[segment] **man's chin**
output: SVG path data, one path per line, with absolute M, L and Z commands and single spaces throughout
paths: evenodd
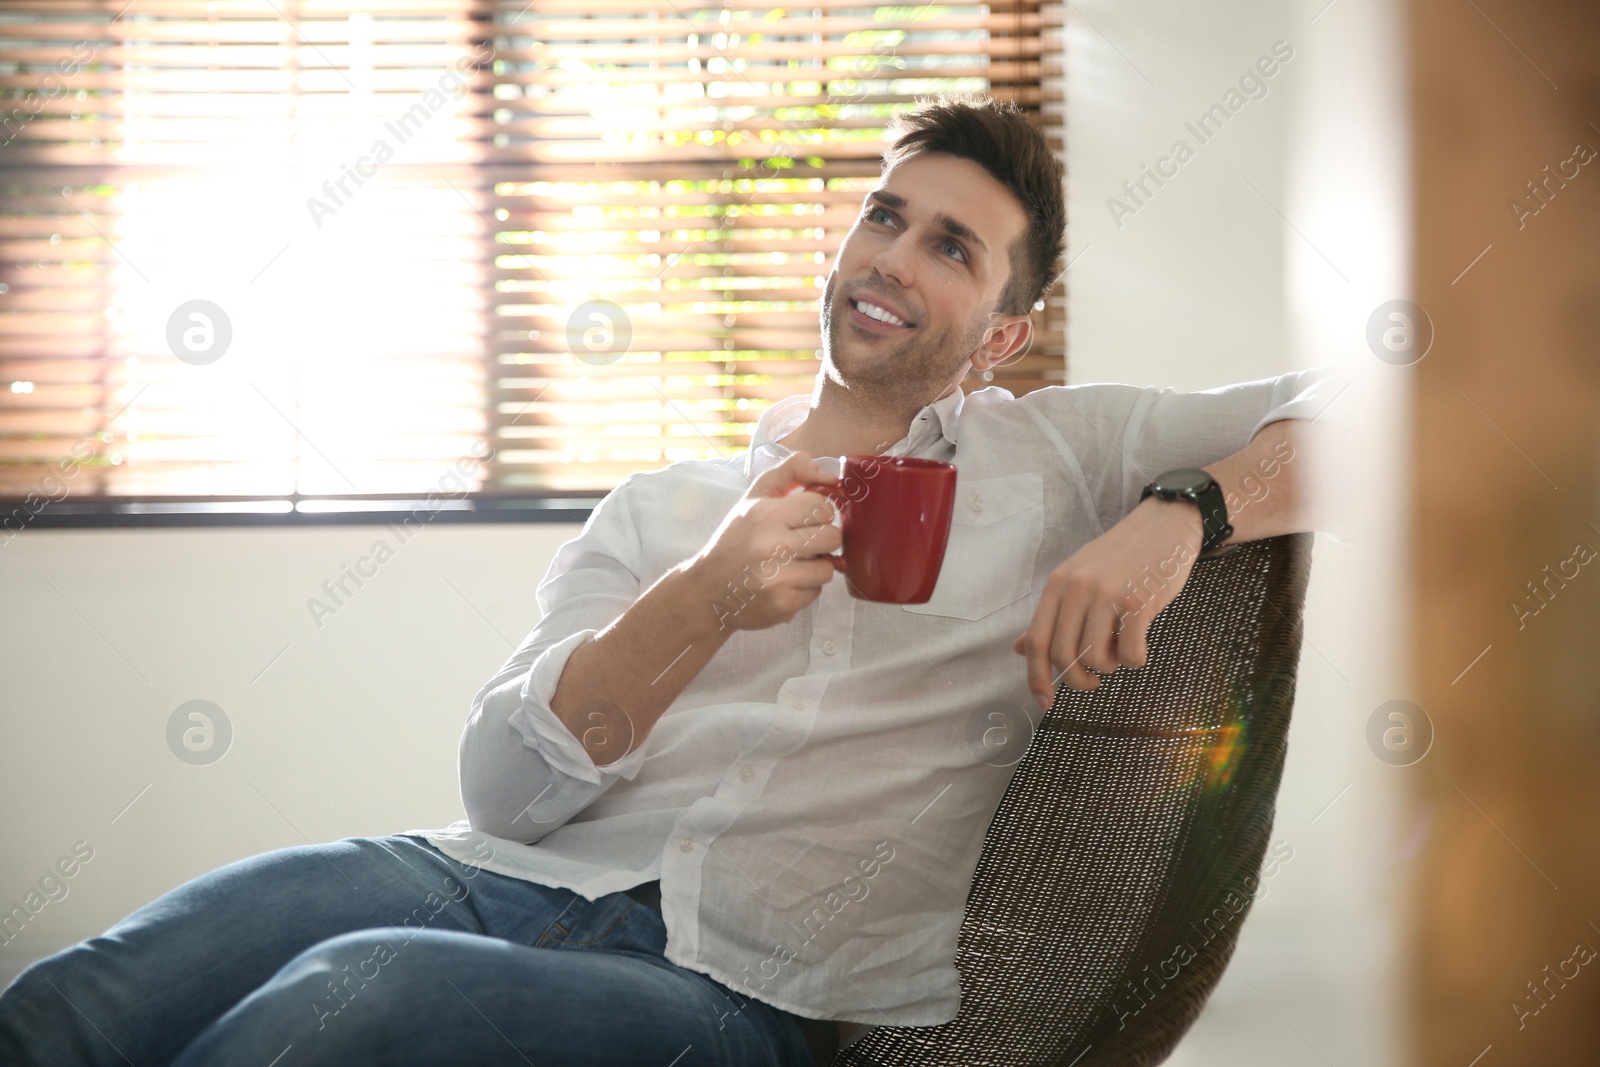
M 894 353 L 888 350 L 862 352 L 858 350 L 852 351 L 847 347 L 842 350 L 836 347 L 825 359 L 842 385 L 869 385 L 880 381 L 891 380 L 903 373 L 903 368 L 898 368 Z
M 853 361 L 863 364 L 879 364 L 902 356 L 913 347 L 913 339 L 909 332 L 903 338 L 885 334 L 868 333 L 846 324 L 832 336 L 830 347 L 836 358 L 842 356 L 845 362 Z

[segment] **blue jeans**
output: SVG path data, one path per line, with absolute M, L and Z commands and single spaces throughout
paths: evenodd
M 660 913 L 621 892 L 597 900 L 458 863 L 418 837 L 387 836 L 281 849 L 234 862 L 190 881 L 131 914 L 112 929 L 30 966 L 0 997 L 0 1063 L 8 1065 L 246 1065 L 250 1067 L 365 1064 L 544 1067 L 765 1065 L 814 1067 L 803 1026 L 795 1016 L 665 960 L 666 929 Z

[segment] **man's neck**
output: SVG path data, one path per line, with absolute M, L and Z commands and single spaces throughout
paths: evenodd
M 819 373 L 818 383 L 812 395 L 809 413 L 803 422 L 779 441 L 784 447 L 816 457 L 884 453 L 906 436 L 913 419 L 923 407 L 945 397 L 958 388 L 958 384 L 949 385 L 937 396 L 926 400 L 895 403 L 862 398 Z

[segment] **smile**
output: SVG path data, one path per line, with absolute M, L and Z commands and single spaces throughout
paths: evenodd
M 909 327 L 911 324 L 885 308 L 866 300 L 857 299 L 850 302 L 852 307 L 858 316 L 862 316 L 880 324 L 892 327 L 903 328 Z

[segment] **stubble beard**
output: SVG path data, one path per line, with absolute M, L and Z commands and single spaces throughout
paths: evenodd
M 851 308 L 848 300 L 838 300 L 838 273 L 833 273 L 827 278 L 822 299 L 824 370 L 829 379 L 848 390 L 857 401 L 870 409 L 896 416 L 913 414 L 944 392 L 983 338 L 983 326 L 974 325 L 959 339 L 955 327 L 949 325 L 937 334 L 918 331 L 891 347 L 879 341 L 876 352 L 861 352 L 859 346 L 841 363 L 845 342 L 857 340 L 844 318 Z

